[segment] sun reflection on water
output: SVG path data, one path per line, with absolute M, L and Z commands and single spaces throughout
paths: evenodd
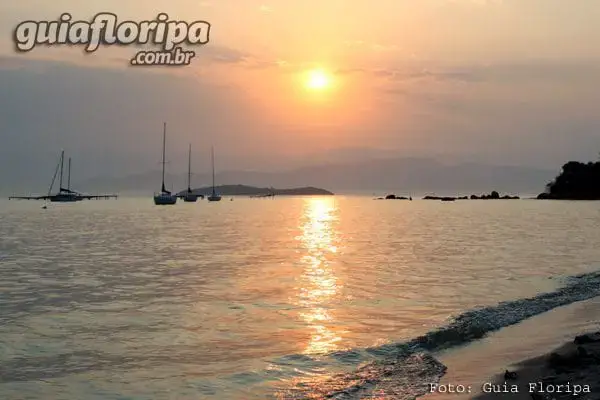
M 311 337 L 304 350 L 304 354 L 322 354 L 336 350 L 341 339 L 335 328 L 335 318 L 331 303 L 342 287 L 339 277 L 335 273 L 335 258 L 337 250 L 336 242 L 337 236 L 334 224 L 337 220 L 335 200 L 326 198 L 312 198 L 305 201 L 303 214 L 301 218 L 301 226 L 302 234 L 297 238 L 300 242 L 304 254 L 301 259 L 304 269 L 300 278 L 300 284 L 297 302 L 304 311 L 299 314 L 312 331 Z

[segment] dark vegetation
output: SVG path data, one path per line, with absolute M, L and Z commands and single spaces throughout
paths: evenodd
M 563 165 L 561 173 L 551 182 L 546 185 L 546 191 L 538 195 L 538 199 L 577 200 L 600 200 L 600 161 L 584 163 L 575 161 L 571 161 Z

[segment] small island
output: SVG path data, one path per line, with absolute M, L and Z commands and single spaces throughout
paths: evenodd
M 546 185 L 546 191 L 538 195 L 536 199 L 567 200 L 600 200 L 600 161 L 584 163 L 575 161 L 571 161 L 563 165 L 561 173 L 551 182 Z
M 311 187 L 291 188 L 287 189 L 263 188 L 239 184 L 237 185 L 223 185 L 215 187 L 215 191 L 221 195 L 226 196 L 244 196 L 261 197 L 284 196 L 331 196 L 335 194 L 325 189 Z M 213 189 L 210 185 L 206 187 L 198 188 L 192 190 L 193 193 L 199 196 L 207 196 L 211 194 Z M 176 195 L 184 195 L 187 191 L 182 191 Z

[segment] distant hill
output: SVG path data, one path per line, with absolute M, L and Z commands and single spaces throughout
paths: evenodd
M 500 166 L 475 163 L 461 163 L 457 164 L 443 163 L 427 158 L 388 158 L 368 161 L 324 164 L 290 170 L 281 170 L 274 172 L 246 171 L 219 171 L 216 176 L 217 183 L 224 185 L 233 185 L 242 182 L 246 185 L 256 187 L 313 187 L 326 188 L 337 193 L 366 192 L 364 193 L 383 192 L 402 194 L 431 193 L 455 193 L 460 192 L 479 193 L 494 190 L 512 194 L 525 193 L 529 194 L 539 192 L 541 182 L 547 182 L 556 175 L 557 171 L 518 166 Z M 86 192 L 151 193 L 160 189 L 161 171 L 152 171 L 147 173 L 118 177 L 102 177 L 74 183 L 73 187 Z M 175 192 L 187 188 L 186 173 L 168 174 L 166 178 L 167 188 Z M 192 175 L 192 185 L 196 187 L 207 187 L 211 181 L 211 174 Z
M 215 190 L 218 194 L 226 196 L 253 196 L 273 194 L 280 196 L 284 196 L 288 195 L 295 196 L 334 195 L 335 194 L 327 190 L 313 187 L 306 187 L 285 189 L 263 188 L 238 184 L 239 185 L 226 185 L 216 186 Z M 192 190 L 194 194 L 207 196 L 212 193 L 212 186 L 207 187 L 197 188 Z M 186 192 L 184 191 L 178 193 L 179 196 Z
M 538 199 L 577 200 L 600 200 L 600 162 L 592 162 L 584 163 L 571 161 L 563 165 L 561 173 L 552 181 L 546 185 L 546 191 L 538 195 Z

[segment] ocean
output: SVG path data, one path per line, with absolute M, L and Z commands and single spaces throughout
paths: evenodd
M 463 201 L 373 201 L 370 197 L 350 196 L 260 199 L 240 198 L 213 203 L 204 201 L 157 207 L 149 197 L 61 204 L 52 203 L 43 211 L 41 202 L 0 200 L 0 399 L 223 399 L 378 398 L 411 399 L 423 393 L 427 384 L 436 382 L 445 371 L 435 354 L 453 347 L 467 345 L 487 334 L 549 310 L 600 294 L 600 210 L 596 203 L 523 200 Z

